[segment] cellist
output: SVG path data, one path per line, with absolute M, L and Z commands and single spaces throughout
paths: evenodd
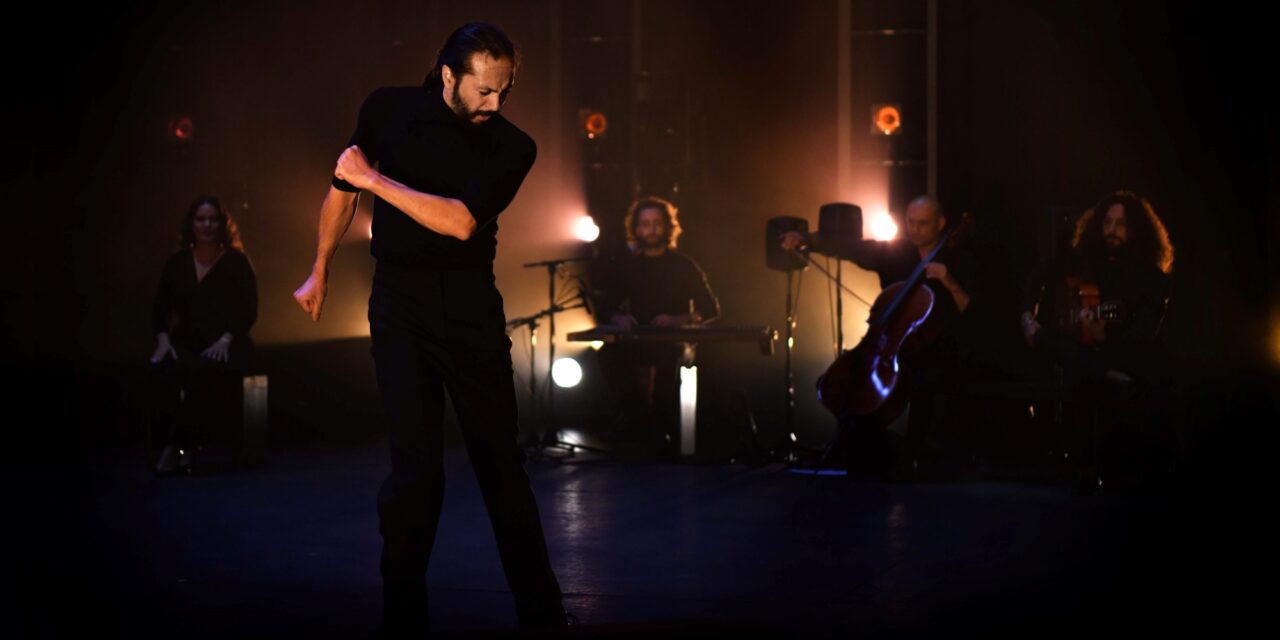
M 942 335 L 915 355 L 908 391 L 910 404 L 905 451 L 895 452 L 889 444 L 887 432 L 882 428 L 861 428 L 856 424 L 841 424 L 839 437 L 854 438 L 850 471 L 875 476 L 888 472 L 907 477 L 936 457 L 936 445 L 930 441 L 939 410 L 938 395 L 953 385 L 959 350 L 960 318 L 973 302 L 970 292 L 976 269 L 975 263 L 967 251 L 945 246 L 926 267 L 924 286 L 928 286 L 935 295 L 934 321 L 941 323 Z M 780 239 L 784 249 L 810 249 L 850 260 L 862 268 L 877 272 L 882 288 L 906 280 L 919 263 L 939 244 L 948 222 L 938 201 L 928 196 L 919 196 L 909 203 L 905 217 L 904 234 L 887 241 L 827 238 L 795 232 L 784 233 Z

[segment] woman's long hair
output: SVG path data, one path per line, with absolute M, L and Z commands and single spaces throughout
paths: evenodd
M 219 200 L 214 196 L 205 195 L 199 197 L 194 200 L 187 211 L 182 223 L 181 242 L 182 248 L 193 248 L 196 243 L 194 228 L 194 220 L 197 211 L 206 204 L 211 206 L 217 211 L 222 223 L 222 230 L 218 241 L 225 247 L 235 249 L 243 253 L 244 249 L 235 219 L 222 206 Z

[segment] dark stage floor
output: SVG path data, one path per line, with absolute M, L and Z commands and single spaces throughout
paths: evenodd
M 1206 616 L 1206 519 L 1189 496 L 1151 491 L 1087 497 L 1073 496 L 1066 485 L 1001 482 L 894 484 L 792 474 L 784 468 L 597 461 L 533 462 L 529 465 L 569 610 L 582 620 L 575 636 L 765 635 L 885 637 L 911 635 L 1096 632 L 1185 628 Z M 360 446 L 275 452 L 269 468 L 154 479 L 137 451 L 118 449 L 89 453 L 88 464 L 59 476 L 55 490 L 70 502 L 36 501 L 33 539 L 18 538 L 18 576 L 38 576 L 19 585 L 17 603 L 32 637 L 60 637 L 75 626 L 88 625 L 102 637 L 242 638 L 247 637 L 370 638 L 380 609 L 375 492 L 388 466 L 382 441 Z M 464 636 L 512 633 L 516 621 L 486 517 L 464 450 L 450 449 L 447 464 L 450 482 L 430 575 L 433 631 Z

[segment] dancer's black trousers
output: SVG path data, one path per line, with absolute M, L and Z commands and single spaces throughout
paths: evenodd
M 507 581 L 515 599 L 521 627 L 546 626 L 563 617 L 560 588 L 551 568 L 538 510 L 524 466 L 525 456 L 517 441 L 517 414 L 509 340 L 505 335 L 502 302 L 489 268 L 442 271 L 399 268 L 380 262 L 376 270 L 369 309 L 373 354 L 382 401 L 388 418 L 392 470 L 379 492 L 378 511 L 384 544 L 381 562 L 385 598 L 384 625 L 389 631 L 426 629 L 426 573 L 441 511 L 444 489 L 442 425 L 446 391 L 454 405 L 471 462 L 489 514 Z

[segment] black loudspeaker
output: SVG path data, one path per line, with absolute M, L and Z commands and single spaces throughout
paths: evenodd
M 809 227 L 807 220 L 791 216 L 780 216 L 768 220 L 765 233 L 765 255 L 768 268 L 783 271 L 803 270 L 806 266 L 806 261 L 792 251 L 784 250 L 781 245 L 781 236 L 788 232 L 796 231 L 807 234 Z
M 820 208 L 819 217 L 818 234 L 822 238 L 820 246 L 832 248 L 851 246 L 863 238 L 862 229 L 862 210 L 856 205 L 845 203 L 827 203 Z

